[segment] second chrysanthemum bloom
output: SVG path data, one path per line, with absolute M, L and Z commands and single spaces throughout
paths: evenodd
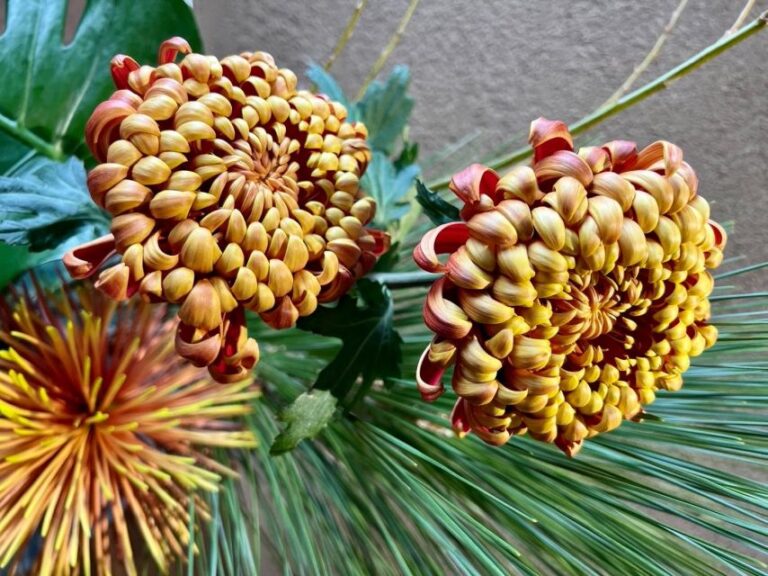
M 618 141 L 573 152 L 571 136 L 563 123 L 539 119 L 532 124 L 533 167 L 518 167 L 501 177 L 485 166 L 473 165 L 453 178 L 450 189 L 463 200 L 462 222 L 448 223 L 428 233 L 414 252 L 417 263 L 426 270 L 444 274 L 431 288 L 424 309 L 424 320 L 436 336 L 423 355 L 418 369 L 419 391 L 430 401 L 443 393 L 442 372 L 454 364 L 452 387 L 459 397 L 453 415 L 454 426 L 461 434 L 472 430 L 488 443 L 503 444 L 513 435 L 527 432 L 539 440 L 554 442 L 569 455 L 577 452 L 585 438 L 616 428 L 624 418 L 635 418 L 659 389 L 678 390 L 691 359 L 715 342 L 717 330 L 707 323 L 713 279 L 708 270 L 719 265 L 726 238 L 721 226 L 709 220 L 709 205 L 697 192 L 698 180 L 677 146 L 659 141 L 638 152 L 633 142 Z M 450 253 L 447 263 L 438 260 L 438 253 Z
M 261 51 L 218 59 L 194 53 L 182 39 L 171 39 L 161 47 L 158 67 L 142 66 L 124 55 L 113 60 L 112 73 L 118 90 L 95 110 L 86 128 L 86 139 L 99 164 L 89 175 L 88 184 L 93 200 L 112 214 L 112 236 L 74 250 L 64 261 L 78 278 L 90 274 L 116 249 L 122 262 L 101 272 L 96 285 L 118 300 L 138 293 L 146 299 L 180 304 L 176 351 L 199 365 L 207 365 L 214 378 L 223 381 L 239 380 L 258 359 L 258 347 L 245 328 L 244 309 L 253 310 L 275 329 L 294 325 L 298 317 L 312 314 L 319 302 L 335 300 L 372 267 L 385 245 L 384 236 L 365 227 L 375 215 L 375 202 L 363 194 L 358 185 L 370 159 L 364 124 L 347 122 L 345 106 L 296 87 L 296 77 L 290 70 L 277 68 L 271 56 Z M 174 63 L 178 52 L 186 54 L 179 64 Z

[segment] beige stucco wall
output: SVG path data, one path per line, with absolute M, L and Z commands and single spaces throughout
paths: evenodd
M 486 0 L 422 0 L 389 64 L 405 63 L 413 70 L 412 93 L 416 99 L 411 135 L 422 145 L 423 159 L 477 130 L 479 137 L 463 155 L 464 164 L 479 159 L 511 138 L 522 145 L 530 121 L 540 115 L 574 121 L 600 104 L 621 84 L 653 44 L 680 0 Z M 700 174 L 702 193 L 712 201 L 715 218 L 736 221 L 727 255 L 745 254 L 749 261 L 768 260 L 768 219 L 766 212 L 768 145 L 768 34 L 767 30 L 622 115 L 608 121 L 579 140 L 583 143 L 622 138 L 645 144 L 662 137 L 683 146 L 686 158 Z M 198 0 L 194 3 L 208 52 L 218 54 L 257 49 L 271 52 L 281 64 L 302 73 L 309 61 L 325 61 L 358 0 Z M 722 35 L 730 27 L 744 4 L 743 0 L 690 0 L 660 57 L 641 78 L 641 83 L 676 65 Z M 353 96 L 396 27 L 410 0 L 369 0 L 355 34 L 332 70 L 349 94 Z

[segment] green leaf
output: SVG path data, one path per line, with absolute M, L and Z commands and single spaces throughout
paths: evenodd
M 381 151 L 389 155 L 393 153 L 396 144 L 408 123 L 414 102 L 407 93 L 410 77 L 408 68 L 404 66 L 396 66 L 384 83 L 374 82 L 369 86 L 362 98 L 358 103 L 359 119 L 367 126 L 369 133 L 369 143 L 372 149 Z
M 415 164 L 418 158 L 419 150 L 419 145 L 415 142 L 404 142 L 402 150 L 394 163 L 395 168 L 399 171 L 412 164 Z
M 421 181 L 417 179 L 416 183 L 417 195 L 417 199 L 429 219 L 436 225 L 440 225 L 460 220 L 459 209 L 441 198 L 437 193 L 432 191 Z
M 279 419 L 286 424 L 285 428 L 275 439 L 270 449 L 270 454 L 277 455 L 293 450 L 302 441 L 309 438 L 313 438 L 323 430 L 333 418 L 336 410 L 337 400 L 328 390 L 313 390 L 302 394 L 289 406 L 280 413 Z
M 58 248 L 57 255 L 75 239 L 77 243 L 91 239 L 108 231 L 108 220 L 92 202 L 87 191 L 85 170 L 81 161 L 73 158 L 63 163 L 38 157 L 25 165 L 21 175 L 9 177 L 0 177 L 0 241 L 13 245 L 26 245 L 33 251 L 39 251 L 54 247 Z
M 331 391 L 345 407 L 350 408 L 364 395 L 375 379 L 386 379 L 399 376 L 400 371 L 402 339 L 393 327 L 394 307 L 390 291 L 382 284 L 363 279 L 357 283 L 357 298 L 349 295 L 342 298 L 335 307 L 322 306 L 311 316 L 299 320 L 298 327 L 324 336 L 333 336 L 342 340 L 342 348 L 336 357 L 321 371 L 315 384 L 315 389 Z M 361 380 L 352 398 L 348 399 L 359 379 Z
M 0 132 L 6 133 L 0 140 L 0 173 L 4 173 L 26 153 L 33 150 L 50 158 L 60 160 L 70 153 L 85 158 L 88 154 L 83 144 L 84 126 L 93 109 L 114 91 L 108 64 L 114 55 L 122 53 L 130 55 L 141 63 L 155 63 L 159 44 L 172 36 L 183 36 L 196 48 L 200 48 L 200 40 L 192 10 L 183 0 L 158 0 L 140 3 L 93 0 L 87 2 L 74 37 L 68 45 L 62 44 L 68 0 L 8 0 L 6 16 L 6 28 L 0 39 L 0 124 Z
M 0 289 L 3 289 L 19 275 L 30 266 L 30 253 L 26 247 L 8 245 L 0 241 Z
M 323 67 L 313 63 L 307 68 L 306 73 L 307 77 L 315 84 L 317 91 L 327 96 L 332 100 L 339 102 L 347 108 L 348 112 L 348 119 L 352 121 L 357 120 L 357 111 L 355 105 L 350 103 L 344 93 L 342 88 L 330 74 Z
M 374 225 L 385 228 L 398 221 L 409 211 L 410 205 L 407 195 L 420 171 L 419 166 L 414 164 L 408 166 L 400 171 L 396 170 L 392 161 L 382 152 L 374 151 L 369 165 L 361 181 L 362 186 L 376 201 L 377 207 Z

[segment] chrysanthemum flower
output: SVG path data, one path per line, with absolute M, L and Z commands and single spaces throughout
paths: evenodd
M 163 306 L 153 307 L 137 301 L 121 306 L 98 292 L 67 290 L 53 297 L 36 290 L 0 303 L 0 340 L 6 349 L 0 351 L 0 568 L 19 563 L 32 539 L 42 538 L 34 572 L 41 575 L 111 574 L 116 566 L 122 566 L 127 574 L 137 574 L 133 553 L 139 539 L 164 573 L 173 557 L 187 554 L 190 497 L 196 500 L 199 518 L 207 515 L 198 491 L 216 491 L 221 474 L 234 473 L 213 460 L 206 449 L 252 447 L 255 438 L 225 419 L 243 414 L 254 395 L 248 381 L 211 387 L 207 372 L 183 362 L 173 351 L 172 322 L 163 319 Z
M 638 152 L 634 143 L 620 140 L 574 152 L 566 124 L 540 119 L 532 123 L 530 138 L 534 151 L 533 167 L 520 166 L 501 177 L 482 165 L 473 165 L 454 177 L 450 189 L 464 201 L 460 222 L 446 224 L 427 233 L 413 255 L 423 269 L 444 274 L 431 288 L 424 307 L 425 322 L 436 335 L 418 365 L 418 384 L 423 397 L 430 401 L 443 394 L 442 374 L 453 364 L 452 386 L 459 398 L 451 418 L 458 433 L 473 431 L 489 443 L 501 445 L 513 435 L 527 432 L 540 441 L 554 442 L 570 456 L 579 450 L 584 439 L 617 428 L 624 418 L 637 418 L 659 390 L 678 390 L 691 359 L 716 342 L 717 330 L 708 323 L 713 278 L 707 270 L 719 266 L 726 237 L 722 227 L 711 221 L 708 203 L 697 194 L 698 180 L 677 146 L 661 140 Z M 439 262 L 438 253 L 450 253 L 447 263 Z
M 365 228 L 375 214 L 375 202 L 358 187 L 371 156 L 364 124 L 347 122 L 345 106 L 307 91 L 296 90 L 297 78 L 290 70 L 277 68 L 271 55 L 260 52 L 218 58 L 192 53 L 186 41 L 175 37 L 161 45 L 158 67 L 141 66 L 125 55 L 114 58 L 111 71 L 118 90 L 95 110 L 86 127 L 86 142 L 100 164 L 89 173 L 88 184 L 93 200 L 112 215 L 112 235 L 68 253 L 65 263 L 76 278 L 89 275 L 116 250 L 122 262 L 101 272 L 96 286 L 118 300 L 137 292 L 147 300 L 180 303 L 177 351 L 197 365 L 207 365 L 217 381 L 237 381 L 258 361 L 258 346 L 245 330 L 244 308 L 257 312 L 266 323 L 278 329 L 292 326 L 300 316 L 310 315 L 320 302 L 335 300 L 372 267 L 385 245 L 385 235 Z M 174 63 L 178 52 L 186 54 L 179 64 Z

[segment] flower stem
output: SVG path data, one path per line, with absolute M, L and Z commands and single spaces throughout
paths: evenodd
M 34 149 L 41 154 L 53 160 L 60 161 L 64 159 L 64 154 L 62 150 L 60 141 L 55 144 L 49 143 L 18 122 L 0 113 L 0 130 L 6 132 L 18 140 Z
M 427 286 L 433 283 L 440 275 L 421 271 L 415 271 L 413 272 L 381 272 L 368 275 L 367 278 L 373 281 L 379 282 L 387 286 L 401 288 Z
M 395 33 L 390 39 L 388 43 L 374 64 L 359 90 L 356 99 L 358 101 L 363 98 L 368 87 L 371 83 L 381 71 L 392 53 L 399 43 L 404 33 L 407 26 L 420 2 L 420 0 L 411 0 L 411 1 L 404 14 Z
M 324 65 L 325 70 L 329 71 L 338 57 L 342 52 L 351 38 L 368 0 L 359 0 L 346 26 L 335 47 L 333 52 Z
M 747 25 L 732 34 L 720 39 L 681 64 L 647 84 L 628 94 L 608 106 L 602 106 L 569 127 L 570 132 L 574 136 L 586 131 L 607 119 L 644 100 L 650 96 L 669 87 L 673 82 L 683 77 L 705 63 L 731 48 L 764 28 L 768 22 L 768 11 L 764 13 Z M 533 154 L 530 146 L 526 146 L 489 162 L 488 166 L 496 171 L 521 162 Z M 450 177 L 430 182 L 429 187 L 433 190 L 438 190 L 446 188 L 450 181 Z

